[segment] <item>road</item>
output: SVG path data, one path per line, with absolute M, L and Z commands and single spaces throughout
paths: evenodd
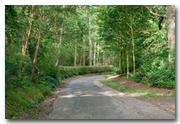
M 53 110 L 47 115 L 47 119 L 175 119 L 174 115 L 163 110 L 154 105 L 151 104 L 134 98 L 126 95 L 111 88 L 106 86 L 98 81 L 101 80 L 99 79 L 106 77 L 104 76 L 92 76 L 90 77 L 84 77 L 72 80 L 66 87 L 67 88 L 61 89 L 61 90 L 56 100 L 54 101 L 53 106 Z

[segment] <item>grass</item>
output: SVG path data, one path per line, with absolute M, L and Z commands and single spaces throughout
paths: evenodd
M 51 90 L 51 87 L 41 84 L 33 84 L 33 83 L 28 86 L 26 86 L 19 88 L 8 90 L 6 91 L 5 98 L 5 105 L 6 103 L 5 112 L 5 118 L 8 119 L 12 118 L 13 117 L 21 116 L 26 113 L 27 115 L 27 113 L 33 118 L 38 118 L 37 113 L 39 108 L 37 108 L 38 104 L 46 95 L 50 94 Z
M 137 94 L 139 96 L 156 97 L 154 96 L 168 96 L 170 97 L 173 96 L 171 97 L 175 96 L 175 93 L 169 93 L 165 94 L 161 92 L 149 91 L 147 91 L 143 89 L 136 88 L 124 86 L 120 84 L 104 78 L 105 79 L 101 79 L 100 81 L 108 86 L 123 92 L 125 92 L 133 94 Z M 125 81 L 125 78 L 124 79 Z

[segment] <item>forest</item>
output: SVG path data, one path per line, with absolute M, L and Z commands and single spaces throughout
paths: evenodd
M 87 5 L 5 5 L 5 86 L 6 118 L 11 118 L 14 116 L 18 116 L 33 107 L 47 95 L 58 83 L 63 83 L 63 79 L 74 76 L 90 73 L 97 73 L 101 74 L 106 72 L 119 74 L 135 81 L 153 87 L 172 89 L 175 89 L 175 6 L 171 5 Z

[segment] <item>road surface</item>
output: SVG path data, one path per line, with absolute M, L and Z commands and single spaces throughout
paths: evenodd
M 151 104 L 134 98 L 126 95 L 111 88 L 106 86 L 98 81 L 101 80 L 99 79 L 106 77 L 104 76 L 93 76 L 89 77 L 85 77 L 77 79 L 72 80 L 67 86 L 59 91 L 60 92 L 56 100 L 54 101 L 53 106 L 53 110 L 47 115 L 47 119 L 175 119 L 175 115 L 172 114 L 159 108 L 158 107 Z

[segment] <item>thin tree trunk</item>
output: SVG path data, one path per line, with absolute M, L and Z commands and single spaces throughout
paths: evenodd
M 31 80 L 33 80 L 33 77 L 35 69 L 37 59 L 39 48 L 39 47 L 41 40 L 41 30 L 43 19 L 44 12 L 40 11 L 40 18 L 39 31 L 38 41 L 37 42 L 35 54 L 33 61 L 33 64 L 31 76 Z
M 105 65 L 105 52 L 103 52 L 103 65 Z
M 99 43 L 97 46 L 97 61 L 96 62 L 98 66 L 99 64 Z
M 121 68 L 122 66 L 121 71 L 121 75 L 123 72 L 123 56 L 122 52 L 123 48 L 122 50 L 122 43 L 121 46 Z
M 175 5 L 168 5 L 166 9 L 167 17 L 166 15 L 167 19 L 167 28 L 168 40 L 169 56 L 169 62 L 170 66 L 173 66 L 174 64 L 173 56 L 173 52 L 175 52 Z
M 129 78 L 129 55 L 128 48 L 128 44 L 126 47 L 127 59 L 127 78 Z
M 85 66 L 85 36 L 83 34 L 83 66 Z
M 119 64 L 120 72 L 122 75 L 122 33 L 121 36 L 121 41 L 119 54 Z
M 63 5 L 63 11 L 62 20 L 61 29 L 60 36 L 59 43 L 57 47 L 58 47 L 58 51 L 57 58 L 55 65 L 56 67 L 59 63 L 60 55 L 60 47 L 62 43 L 63 33 L 63 27 L 64 23 L 65 13 L 64 9 L 65 5 Z
M 96 41 L 94 44 L 94 59 L 93 64 L 95 67 L 96 63 Z
M 81 67 L 82 61 L 82 57 L 80 55 L 79 60 L 79 64 Z
M 74 66 L 76 66 L 77 56 L 77 38 L 76 37 L 75 42 L 74 51 L 75 49 L 74 54 Z
M 121 53 L 121 49 L 119 52 L 119 65 L 120 73 L 122 73 L 122 67 L 121 60 L 122 62 Z
M 91 29 L 89 27 L 89 66 L 92 66 L 92 44 L 91 33 Z M 89 26 L 91 26 L 91 20 L 89 16 Z
M 125 70 L 126 58 L 125 49 L 124 51 L 123 55 L 124 54 L 123 66 L 124 72 L 124 76 L 126 72 Z
M 22 72 L 21 77 L 23 78 L 24 77 L 25 65 L 26 52 L 27 52 L 28 43 L 30 36 L 31 32 L 32 24 L 34 13 L 34 11 L 35 5 L 32 5 L 32 10 L 31 17 L 29 21 L 30 25 L 29 23 L 29 27 L 26 41 L 24 48 L 22 59 L 23 59 L 22 68 Z
M 132 42 L 133 52 L 132 50 L 133 54 L 133 76 L 135 76 L 135 49 L 134 38 L 134 34 L 132 24 L 131 27 L 131 32 L 132 38 Z

